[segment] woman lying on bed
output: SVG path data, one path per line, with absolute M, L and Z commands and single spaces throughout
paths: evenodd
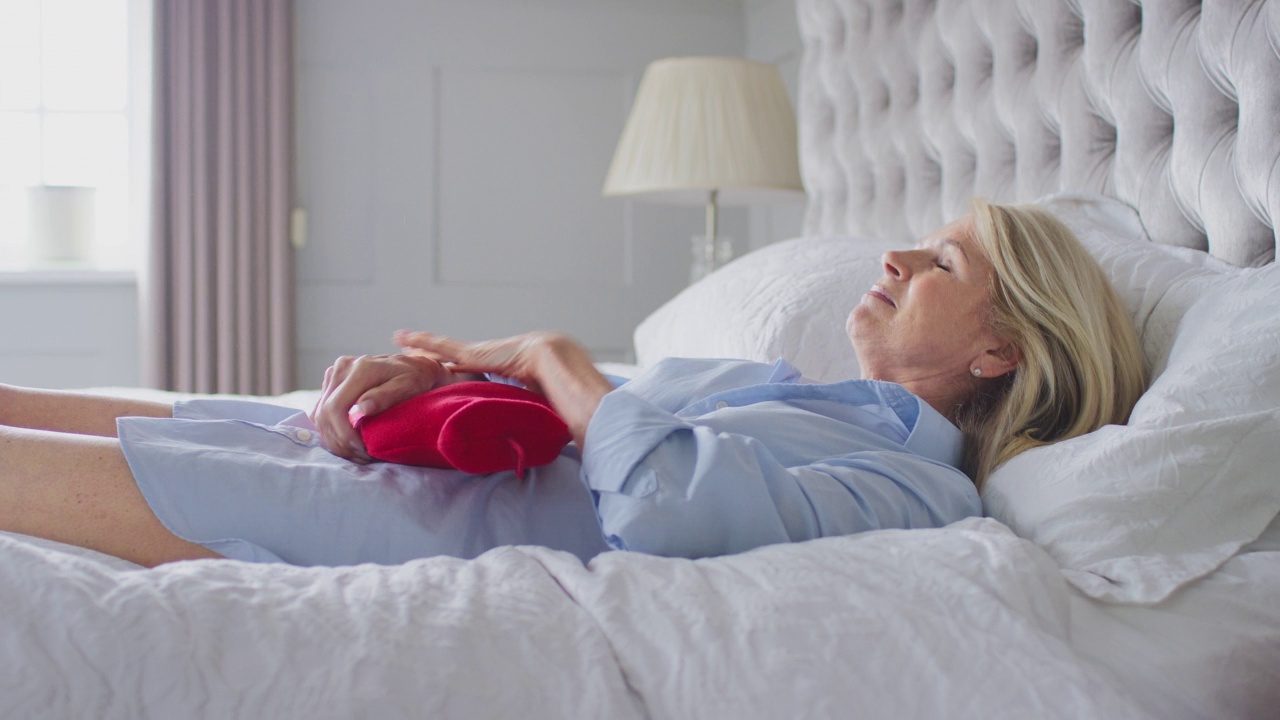
M 435 555 L 470 557 L 503 544 L 540 544 L 588 558 L 611 547 L 686 558 L 740 552 L 757 546 L 884 528 L 936 527 L 982 512 L 976 488 L 1000 462 L 1028 448 L 1124 421 L 1143 386 L 1141 356 L 1129 319 L 1100 269 L 1065 227 L 1042 209 L 975 202 L 973 214 L 928 235 L 916 249 L 886 253 L 883 276 L 852 311 L 846 324 L 864 379 L 812 384 L 786 363 L 667 359 L 615 391 L 579 344 L 561 335 L 539 334 L 475 344 L 419 333 L 397 334 L 405 353 L 340 361 L 327 372 L 321 399 L 313 414 L 223 398 L 164 405 L 0 386 L 0 528 L 74 544 L 150 566 L 180 559 L 220 557 L 310 565 L 394 563 Z M 459 471 L 370 462 L 347 414 L 355 406 L 373 414 L 423 391 L 467 377 L 464 372 L 495 372 L 541 390 L 568 425 L 576 442 L 551 463 L 518 479 L 510 472 L 473 477 Z

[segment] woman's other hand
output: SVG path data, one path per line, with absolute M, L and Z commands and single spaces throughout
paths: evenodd
M 568 425 L 578 445 L 582 448 L 587 425 L 602 397 L 613 389 L 612 384 L 595 367 L 587 350 L 571 338 L 562 334 L 541 332 L 482 342 L 468 342 L 422 332 L 398 331 L 393 338 L 410 356 L 421 357 L 447 364 L 455 372 L 490 372 L 518 380 L 530 389 L 544 394 Z
M 439 362 L 428 357 L 402 354 L 339 357 L 326 371 L 321 394 L 311 416 L 328 450 L 338 456 L 362 463 L 371 461 L 360 437 L 352 425 L 350 415 L 353 408 L 363 415 L 372 415 L 433 388 L 461 379 Z
M 550 343 L 560 336 L 549 333 L 531 333 L 488 341 L 470 342 L 424 332 L 397 331 L 392 339 L 404 349 L 405 354 L 448 364 L 453 371 L 479 373 L 493 373 L 519 381 L 534 392 L 541 392 L 538 370 Z

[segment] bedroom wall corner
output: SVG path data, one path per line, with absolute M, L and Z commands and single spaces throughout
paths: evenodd
M 798 83 L 803 45 L 798 25 L 795 0 L 745 0 L 746 55 L 751 58 L 776 65 L 783 76 L 793 107 L 798 108 Z M 779 240 L 795 237 L 801 234 L 804 215 L 804 203 L 786 205 L 760 206 L 749 208 L 749 225 L 748 250 L 754 250 Z

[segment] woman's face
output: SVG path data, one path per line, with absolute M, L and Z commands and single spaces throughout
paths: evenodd
M 1008 372 L 990 352 L 1007 345 L 988 329 L 984 322 L 989 306 L 992 268 L 975 235 L 972 217 L 963 217 L 927 235 L 915 249 L 888 252 L 883 256 L 884 276 L 866 292 L 848 317 L 846 329 L 858 355 L 864 378 L 887 380 L 903 384 L 919 394 L 932 384 L 935 395 L 953 385 L 972 382 L 972 368 L 981 367 L 985 378 Z

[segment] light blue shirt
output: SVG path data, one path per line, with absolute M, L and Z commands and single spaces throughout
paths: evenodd
M 735 553 L 764 545 L 889 528 L 937 527 L 981 513 L 980 499 L 972 481 L 957 469 L 963 448 L 961 432 L 934 409 L 898 384 L 863 380 L 813 385 L 784 360 L 771 365 L 739 361 L 669 359 L 605 397 L 587 427 L 582 478 L 594 492 L 598 516 L 608 543 L 616 548 L 669 556 L 696 557 Z
M 673 359 L 663 362 L 606 396 L 588 426 L 585 459 L 572 444 L 551 464 L 530 470 L 522 481 L 509 472 L 474 477 L 458 471 L 380 463 L 359 466 L 328 453 L 305 412 L 233 399 L 199 400 L 175 404 L 174 418 L 121 418 L 118 425 L 122 448 L 144 497 L 163 524 L 180 537 L 236 559 L 309 565 L 394 564 L 436 555 L 470 558 L 499 545 L 538 544 L 570 552 L 585 560 L 612 547 L 686 558 L 733 553 L 764 545 L 883 528 L 936 527 L 981 512 L 975 486 L 954 466 L 960 458 L 961 433 L 920 399 L 895 384 L 856 380 L 831 384 L 808 383 L 787 363 Z

